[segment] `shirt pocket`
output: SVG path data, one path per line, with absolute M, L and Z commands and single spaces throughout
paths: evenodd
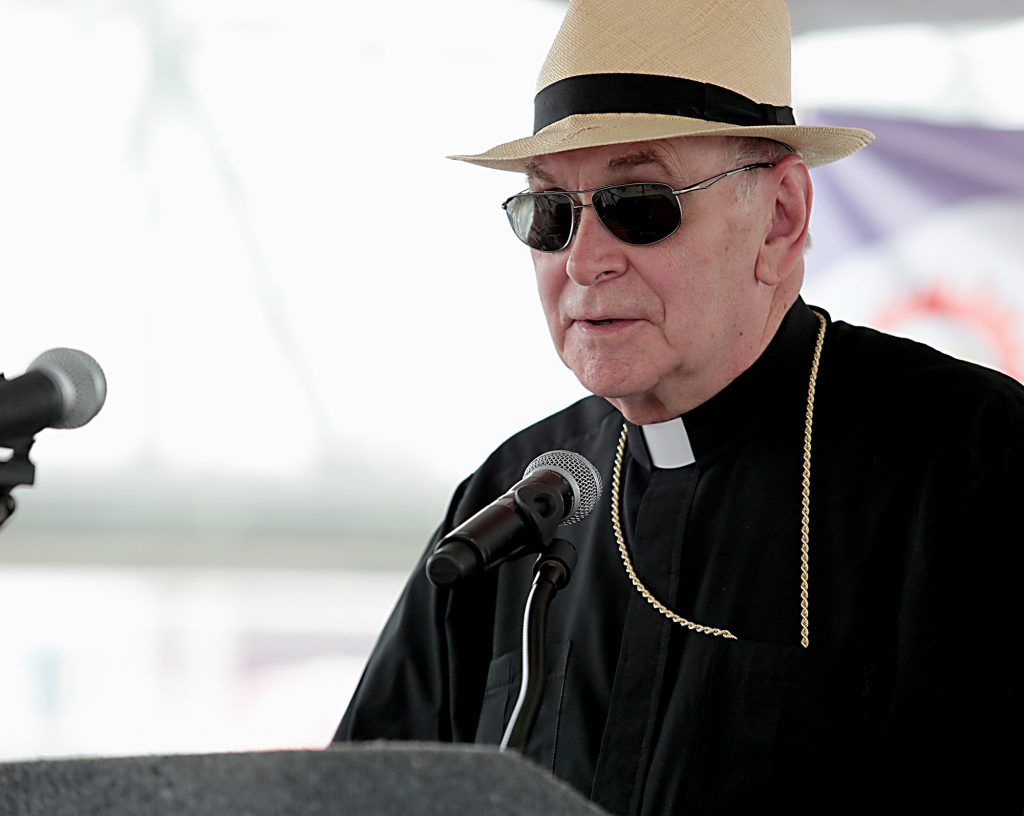
M 866 704 L 866 676 L 862 665 L 835 653 L 743 641 L 715 642 L 704 691 L 699 732 L 686 800 L 695 804 L 710 801 L 760 814 L 766 799 L 783 807 L 787 813 L 812 812 L 821 799 L 839 801 L 850 794 L 862 745 Z M 726 790 L 728 802 L 720 802 Z
M 526 755 L 544 768 L 553 771 L 554 767 L 566 672 L 571 646 L 571 640 L 547 646 L 545 655 L 547 667 L 541 703 L 533 729 L 526 746 Z M 521 652 L 517 650 L 502 655 L 491 661 L 475 739 L 478 744 L 500 744 L 518 699 L 521 673 Z

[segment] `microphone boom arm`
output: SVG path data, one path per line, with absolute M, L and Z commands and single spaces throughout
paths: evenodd
M 0 450 L 11 450 L 11 456 L 5 461 L 0 462 L 0 529 L 16 510 L 16 503 L 11 493 L 15 487 L 23 485 L 34 485 L 35 466 L 28 457 L 35 440 L 34 435 L 10 440 L 0 440 Z

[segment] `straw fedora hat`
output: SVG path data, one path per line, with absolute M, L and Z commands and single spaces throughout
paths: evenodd
M 534 133 L 475 155 L 455 155 L 450 158 L 501 170 L 522 171 L 532 157 L 582 148 L 685 136 L 718 135 L 761 137 L 783 142 L 799 152 L 810 167 L 825 164 L 852 154 L 875 139 L 871 132 L 857 128 L 795 125 L 791 105 L 791 39 L 788 9 L 783 0 L 572 0 L 537 81 Z

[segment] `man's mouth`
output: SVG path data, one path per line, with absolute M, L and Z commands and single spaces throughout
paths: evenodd
M 617 332 L 635 324 L 640 322 L 632 318 L 614 317 L 616 318 L 581 318 L 576 321 L 579 329 L 588 334 L 592 334 L 596 336 L 602 336 Z

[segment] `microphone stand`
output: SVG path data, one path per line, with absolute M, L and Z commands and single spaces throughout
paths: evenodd
M 538 558 L 534 566 L 534 580 L 526 605 L 523 622 L 522 665 L 519 696 L 500 745 L 501 752 L 510 749 L 523 753 L 539 712 L 545 676 L 545 656 L 544 649 L 548 610 L 555 595 L 568 584 L 576 559 L 576 551 L 573 545 L 565 539 L 555 538 L 548 547 Z
M 16 509 L 16 503 L 10 492 L 19 485 L 34 485 L 35 467 L 28 456 L 35 440 L 33 436 L 29 436 L 6 441 L 0 440 L 0 449 L 9 449 L 12 453 L 8 460 L 0 463 L 0 528 L 9 519 Z

